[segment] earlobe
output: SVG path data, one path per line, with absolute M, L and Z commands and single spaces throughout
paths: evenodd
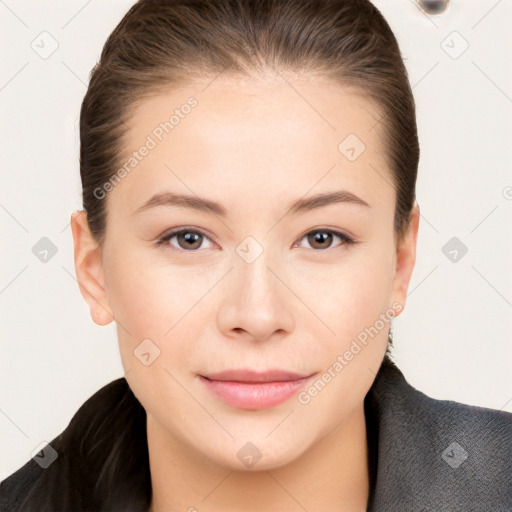
M 107 325 L 114 320 L 112 311 L 108 302 L 104 269 L 101 254 L 101 249 L 92 235 L 88 226 L 86 210 L 76 210 L 71 216 L 71 225 L 74 247 L 74 259 L 76 275 L 80 291 L 90 310 L 91 317 L 95 323 L 102 326 Z
M 401 305 L 400 311 L 395 314 L 396 317 L 402 312 L 405 306 L 409 284 L 414 268 L 416 259 L 417 236 L 419 227 L 420 209 L 419 205 L 416 203 L 411 212 L 408 230 L 397 249 L 396 265 L 393 282 L 393 301 Z

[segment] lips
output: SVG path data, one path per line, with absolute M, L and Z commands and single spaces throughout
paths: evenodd
M 208 380 L 224 381 L 228 381 L 248 383 L 274 382 L 293 381 L 309 377 L 311 374 L 302 375 L 298 373 L 277 369 L 272 369 L 261 372 L 249 369 L 233 369 L 210 374 L 203 377 L 210 379 Z
M 249 410 L 265 409 L 282 403 L 294 396 L 315 374 L 306 375 L 288 371 L 273 369 L 261 372 L 247 369 L 236 369 L 213 373 L 206 376 L 199 376 L 202 383 L 208 391 L 228 405 L 232 407 Z

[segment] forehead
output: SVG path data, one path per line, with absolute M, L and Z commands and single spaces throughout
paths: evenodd
M 134 208 L 153 194 L 167 190 L 195 193 L 225 202 L 226 198 L 243 200 L 258 195 L 268 198 L 273 194 L 286 202 L 286 195 L 293 199 L 306 193 L 344 187 L 370 201 L 392 200 L 393 190 L 382 193 L 391 180 L 383 178 L 387 173 L 379 127 L 380 113 L 374 104 L 356 91 L 323 80 L 302 78 L 292 79 L 279 76 L 264 80 L 244 80 L 222 77 L 202 82 L 193 82 L 142 99 L 135 104 L 127 121 L 128 130 L 122 144 L 124 164 L 144 146 L 150 147 L 112 193 Z

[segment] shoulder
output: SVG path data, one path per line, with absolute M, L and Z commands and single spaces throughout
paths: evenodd
M 84 402 L 74 415 L 65 430 L 53 439 L 41 452 L 0 483 L 0 510 L 7 512 L 20 512 L 60 510 L 99 510 L 103 505 L 102 501 L 107 488 L 112 483 L 109 470 L 115 462 L 113 453 L 120 455 L 127 452 L 120 447 L 125 448 L 137 432 L 144 436 L 145 415 L 142 407 L 131 391 L 125 378 L 121 378 L 111 382 L 100 389 Z M 47 465 L 43 461 L 52 454 L 57 457 Z M 128 472 L 130 464 L 124 469 Z
M 464 404 L 455 401 L 434 399 L 410 385 L 393 362 L 388 362 L 380 370 L 372 389 L 369 399 L 377 412 L 379 428 L 378 441 L 378 467 L 377 492 L 386 507 L 401 505 L 405 511 L 421 505 L 417 510 L 456 510 L 507 511 L 512 510 L 512 414 L 498 410 Z
M 375 395 L 381 404 L 386 404 L 388 411 L 388 416 L 392 414 L 407 422 L 413 415 L 416 420 L 422 420 L 422 426 L 426 428 L 426 432 L 434 433 L 440 429 L 447 429 L 451 431 L 476 430 L 486 439 L 493 440 L 511 438 L 512 414 L 504 411 L 483 407 L 470 405 L 450 400 L 442 400 L 433 398 L 412 386 L 393 362 L 385 362 L 379 372 Z M 487 434 L 492 430 L 492 436 Z

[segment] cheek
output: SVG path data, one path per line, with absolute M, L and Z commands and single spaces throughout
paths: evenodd
M 110 304 L 116 317 L 119 321 L 128 325 L 139 335 L 147 336 L 151 334 L 160 337 L 168 331 L 206 291 L 207 287 L 201 275 L 189 267 L 179 266 L 168 262 L 157 249 L 132 247 L 124 253 L 131 256 L 124 258 L 112 258 L 115 263 L 111 264 L 107 280 L 108 296 Z
M 200 338 L 201 324 L 206 318 L 198 318 L 195 309 L 200 310 L 199 297 L 206 292 L 188 273 L 169 265 L 164 267 L 154 261 L 145 265 L 134 257 L 120 263 L 110 275 L 110 294 L 116 319 L 121 326 L 117 328 L 119 350 L 123 367 L 131 388 L 142 403 L 151 410 L 159 410 L 158 397 L 181 396 L 180 387 L 170 375 L 194 373 L 198 366 L 197 347 L 193 341 Z M 158 395 L 155 390 L 161 390 Z
M 143 268 L 145 266 L 133 265 L 128 262 L 121 262 L 110 276 L 109 285 L 109 300 L 117 320 L 128 328 L 132 335 L 138 337 L 142 336 L 148 337 L 162 331 L 170 319 L 165 313 L 170 311 L 173 300 L 177 301 L 175 292 L 166 286 L 166 281 L 153 269 Z
M 307 303 L 320 319 L 324 321 L 336 334 L 336 338 L 340 341 L 346 340 L 368 325 L 372 325 L 389 306 L 392 287 L 392 248 L 381 248 L 376 244 L 365 247 L 351 247 L 346 253 L 324 265 L 317 263 L 301 263 L 294 273 L 299 296 L 307 297 Z
M 206 266 L 179 265 L 171 263 L 159 252 L 157 258 L 155 251 L 145 248 L 131 247 L 123 253 L 131 255 L 126 258 L 114 258 L 115 254 L 111 252 L 111 259 L 116 264 L 111 264 L 107 279 L 108 297 L 118 325 L 118 341 L 124 368 L 144 371 L 150 368 L 154 371 L 161 366 L 168 368 L 175 366 L 186 368 L 193 367 L 195 348 L 197 351 L 197 340 L 204 338 L 204 326 L 212 322 L 211 316 L 213 295 L 208 295 L 225 270 L 220 268 L 213 270 Z M 151 340 L 157 348 L 155 352 L 158 356 L 149 368 L 144 367 L 136 357 L 142 342 L 147 339 Z M 150 351 L 154 345 L 149 344 Z

